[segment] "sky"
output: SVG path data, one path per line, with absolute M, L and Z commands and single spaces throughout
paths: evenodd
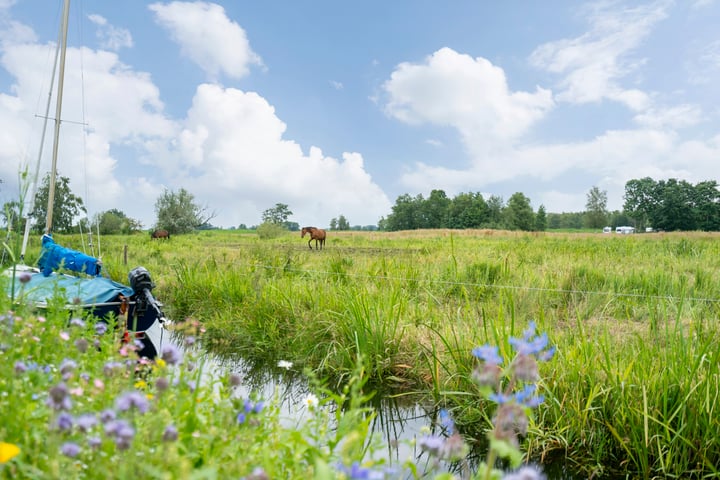
M 583 212 L 591 187 L 607 192 L 609 210 L 621 209 L 627 180 L 677 178 L 693 183 L 720 178 L 720 0 L 644 1 L 515 0 L 506 2 L 405 0 L 352 2 L 287 0 L 200 2 L 162 2 L 83 0 L 71 4 L 57 170 L 83 200 L 90 216 L 115 208 L 151 229 L 156 221 L 155 201 L 165 192 L 189 191 L 217 227 L 258 226 L 264 211 L 284 203 L 292 213 L 288 221 L 325 228 L 342 214 L 351 225 L 376 225 L 403 194 L 428 196 L 433 189 L 443 189 L 449 198 L 467 191 L 504 198 L 521 191 L 535 210 L 542 204 L 548 212 Z M 40 149 L 62 9 L 60 0 L 0 0 L 0 203 L 19 199 L 19 171 L 49 171 L 55 110 L 54 95 L 41 156 Z

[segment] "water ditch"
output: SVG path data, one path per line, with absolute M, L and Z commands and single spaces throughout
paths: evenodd
M 311 390 L 306 377 L 292 367 L 283 369 L 276 364 L 247 361 L 241 358 L 218 355 L 204 350 L 199 345 L 195 345 L 192 353 L 181 347 L 185 354 L 191 353 L 202 359 L 202 367 L 208 378 L 215 378 L 232 373 L 238 374 L 243 380 L 236 390 L 236 394 L 242 397 L 254 395 L 267 400 L 277 397 L 282 419 L 289 428 L 299 424 L 307 413 L 305 402 Z M 437 424 L 437 411 L 423 406 L 419 399 L 408 396 L 377 395 L 372 399 L 370 407 L 374 410 L 375 415 L 371 428 L 372 433 L 381 439 L 386 450 L 376 452 L 376 457 L 380 455 L 390 464 L 399 465 L 410 458 L 421 470 L 433 461 L 414 444 L 413 440 L 426 434 L 427 428 Z M 548 480 L 579 480 L 584 477 L 575 475 L 562 463 L 555 463 L 541 467 Z M 486 452 L 474 452 L 468 457 L 471 469 L 481 460 L 485 458 Z M 459 466 L 445 463 L 442 467 L 447 472 L 457 473 Z M 181 345 L 181 341 L 174 339 L 173 344 Z M 433 433 L 439 433 L 435 428 Z

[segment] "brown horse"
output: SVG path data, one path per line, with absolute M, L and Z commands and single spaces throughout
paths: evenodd
M 164 229 L 160 229 L 153 231 L 151 234 L 151 238 L 154 239 L 170 239 L 170 235 L 168 231 Z
M 303 238 L 307 232 L 310 236 L 308 243 L 309 248 L 312 249 L 311 242 L 315 239 L 315 248 L 318 249 L 318 243 L 319 245 L 319 249 L 322 249 L 325 243 L 326 235 L 326 231 L 315 227 L 303 227 L 301 233 L 301 238 Z

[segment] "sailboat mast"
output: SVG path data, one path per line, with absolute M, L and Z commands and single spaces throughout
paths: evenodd
M 59 136 L 61 117 L 64 80 L 65 63 L 67 44 L 67 34 L 68 28 L 70 0 L 65 0 L 63 10 L 61 51 L 60 58 L 57 101 L 56 106 L 55 122 L 51 170 L 49 182 L 49 188 L 47 213 L 45 233 L 52 234 L 52 227 L 53 211 L 55 192 L 55 182 L 56 178 Z

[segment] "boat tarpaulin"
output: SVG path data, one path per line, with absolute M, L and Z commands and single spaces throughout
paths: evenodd
M 45 234 L 42 238 L 42 249 L 38 263 L 43 275 L 48 276 L 54 271 L 61 267 L 71 271 L 82 273 L 93 276 L 99 276 L 101 269 L 100 262 L 95 258 L 74 250 L 64 247 L 55 243 L 51 235 Z

